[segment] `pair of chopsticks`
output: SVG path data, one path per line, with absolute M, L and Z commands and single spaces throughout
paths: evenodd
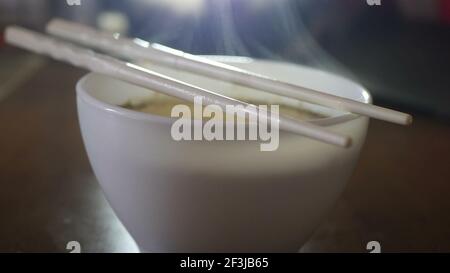
M 412 117 L 404 113 L 336 96 L 327 94 L 260 75 L 232 66 L 189 54 L 157 44 L 153 44 L 137 39 L 130 39 L 107 33 L 101 32 L 86 26 L 66 21 L 56 19 L 47 24 L 47 32 L 58 37 L 92 48 L 102 50 L 129 59 L 148 60 L 155 63 L 230 82 L 276 94 L 358 114 L 391 122 L 406 125 L 412 123 Z M 10 44 L 69 63 L 134 84 L 189 101 L 193 101 L 196 96 L 201 96 L 206 105 L 213 104 L 220 105 L 225 109 L 226 105 L 240 105 L 247 106 L 247 103 L 212 92 L 123 61 L 107 55 L 96 53 L 91 50 L 16 26 L 6 28 L 5 39 Z M 280 129 L 298 134 L 324 142 L 344 147 L 350 146 L 351 142 L 350 137 L 331 132 L 322 127 L 280 115 L 279 120 Z M 251 115 L 259 115 L 257 110 L 245 110 Z

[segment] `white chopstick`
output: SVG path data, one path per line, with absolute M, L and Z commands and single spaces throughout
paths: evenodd
M 164 65 L 230 82 L 276 94 L 317 104 L 382 120 L 404 125 L 410 125 L 413 119 L 411 115 L 397 111 L 325 93 L 308 88 L 284 82 L 228 65 L 201 57 L 193 55 L 157 44 L 151 44 L 143 40 L 125 38 L 112 34 L 98 31 L 87 26 L 59 19 L 53 19 L 47 26 L 47 33 L 94 48 L 104 50 L 122 57 L 130 59 L 147 60 Z
M 195 97 L 201 96 L 206 105 L 211 104 L 219 105 L 225 109 L 227 105 L 240 105 L 247 106 L 248 104 L 174 79 L 135 65 L 127 63 L 106 55 L 96 53 L 90 50 L 63 42 L 39 33 L 15 26 L 11 26 L 6 29 L 5 34 L 5 39 L 8 43 L 33 52 L 50 56 L 58 60 L 99 73 L 106 75 L 169 95 L 193 102 Z M 291 132 L 334 145 L 345 147 L 350 146 L 351 140 L 348 136 L 344 136 L 328 131 L 321 127 L 305 122 L 298 121 L 291 118 L 279 116 L 279 128 Z M 252 111 L 244 110 L 251 115 L 258 115 L 258 110 Z

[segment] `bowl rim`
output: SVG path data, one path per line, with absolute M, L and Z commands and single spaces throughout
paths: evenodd
M 166 117 L 154 114 L 140 112 L 109 103 L 103 101 L 94 97 L 87 89 L 87 81 L 94 76 L 99 75 L 98 73 L 91 72 L 86 74 L 77 81 L 76 88 L 77 98 L 80 99 L 91 106 L 100 110 L 109 112 L 126 118 L 163 124 L 172 124 L 176 117 Z M 337 79 L 350 82 L 361 91 L 361 97 L 364 99 L 359 101 L 369 104 L 372 104 L 372 98 L 370 94 L 362 85 L 347 78 L 325 71 L 297 64 L 293 65 L 299 66 L 303 69 L 312 71 L 313 72 L 331 76 Z M 344 113 L 344 114 L 331 117 L 309 120 L 307 122 L 320 126 L 330 126 L 347 122 L 361 117 L 360 115 L 349 113 Z M 256 61 L 261 62 L 282 63 L 289 64 L 291 63 L 270 60 L 252 59 L 253 58 L 230 56 L 221 56 L 206 56 L 209 58 L 216 58 L 219 60 L 228 60 L 228 63 L 233 63 L 245 61 L 248 62 Z

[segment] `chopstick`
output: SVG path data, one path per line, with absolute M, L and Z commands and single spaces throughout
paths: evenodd
M 84 25 L 59 19 L 54 19 L 47 24 L 47 32 L 53 35 L 94 48 L 110 52 L 124 58 L 145 60 L 214 78 L 284 96 L 349 112 L 403 125 L 408 125 L 412 123 L 413 119 L 411 115 L 397 111 L 325 93 L 319 91 L 285 82 L 228 65 L 157 44 L 153 44 L 139 39 L 124 38 L 119 35 L 102 32 Z
M 206 105 L 213 104 L 218 105 L 225 109 L 227 105 L 239 105 L 248 106 L 247 103 L 224 96 L 183 82 L 149 70 L 139 66 L 121 61 L 110 56 L 96 53 L 91 50 L 60 41 L 42 34 L 16 26 L 11 26 L 6 28 L 5 35 L 6 42 L 21 48 L 40 54 L 49 56 L 57 60 L 69 63 L 75 66 L 84 68 L 94 72 L 110 76 L 130 83 L 189 101 L 194 102 L 195 97 L 201 96 Z M 296 120 L 288 117 L 280 116 L 278 120 L 280 129 L 305 136 L 314 139 L 327 143 L 343 147 L 348 147 L 351 143 L 351 138 L 328 131 L 321 127 L 313 124 Z M 258 115 L 258 107 L 254 111 L 245 109 L 244 111 L 250 115 Z M 266 118 L 270 118 L 267 114 Z

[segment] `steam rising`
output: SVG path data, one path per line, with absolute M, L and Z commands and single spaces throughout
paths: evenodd
M 135 0 L 155 8 L 162 9 L 172 15 L 159 18 L 149 18 L 149 27 L 153 27 L 154 31 L 152 37 L 146 37 L 153 41 L 168 45 L 195 54 L 208 54 L 242 56 L 289 61 L 341 73 L 345 70 L 319 46 L 305 25 L 299 9 L 303 8 L 303 1 L 275 0 Z M 156 23 L 160 29 L 154 29 Z

